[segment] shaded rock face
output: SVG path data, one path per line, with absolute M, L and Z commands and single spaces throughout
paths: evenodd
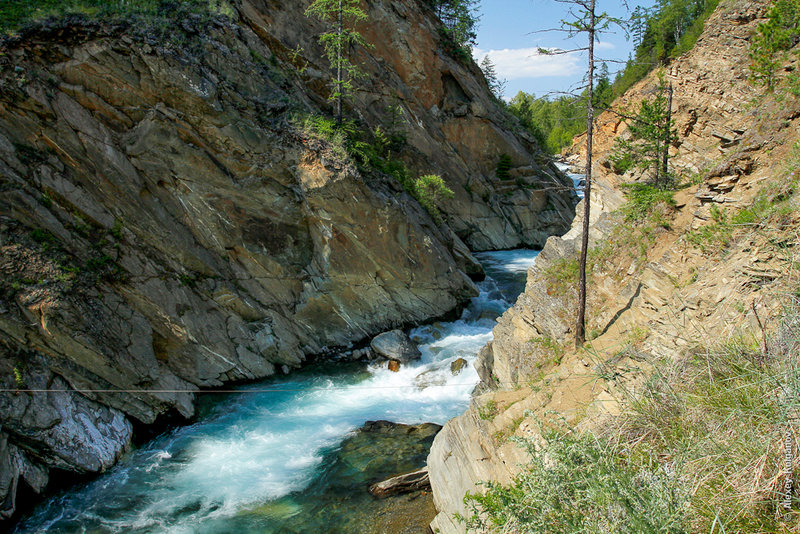
M 454 193 L 454 198 L 443 202 L 442 210 L 449 225 L 472 250 L 502 249 L 523 246 L 541 248 L 549 236 L 565 232 L 569 227 L 575 197 L 570 184 L 539 150 L 532 138 L 498 107 L 477 65 L 470 61 L 466 64 L 451 57 L 442 49 L 438 21 L 426 3 L 418 0 L 366 2 L 368 21 L 357 28 L 374 49 L 357 51 L 354 58 L 368 74 L 353 97 L 352 110 L 372 127 L 386 123 L 386 110 L 398 105 L 408 145 L 401 156 L 416 176 L 433 173 L 441 175 Z M 303 16 L 306 2 L 291 2 L 277 10 L 264 9 L 262 5 L 270 2 L 244 1 L 240 11 L 244 20 L 258 35 L 271 34 L 286 47 L 285 56 L 292 50 L 303 49 L 302 60 L 310 64 L 303 79 L 313 87 L 319 87 L 329 68 L 315 36 L 326 29 Z M 510 156 L 513 164 L 509 179 L 501 180 L 496 177 L 496 168 L 502 154 Z M 321 106 L 328 92 L 321 91 L 313 95 Z
M 329 72 L 316 38 L 323 28 L 303 15 L 303 3 L 244 0 L 236 3 L 235 20 L 188 18 L 177 25 L 170 40 L 159 39 L 142 24 L 103 25 L 74 20 L 47 23 L 0 45 L 0 331 L 4 382 L 11 389 L 63 389 L 65 393 L 0 395 L 0 491 L 5 516 L 13 513 L 15 489 L 22 480 L 37 492 L 45 486 L 48 466 L 86 473 L 105 470 L 129 445 L 133 420 L 149 424 L 166 412 L 192 417 L 195 389 L 259 378 L 300 366 L 309 355 L 323 354 L 389 329 L 443 315 L 478 292 L 469 277 L 481 274 L 468 249 L 542 245 L 549 234 L 566 231 L 574 195 L 557 189 L 568 184 L 528 141 L 508 129 L 475 64 L 458 63 L 441 50 L 434 14 L 414 0 L 370 3 L 370 23 L 361 30 L 377 47 L 356 52 L 369 76 L 348 111 L 371 130 L 382 124 L 389 106 L 398 105 L 408 146 L 400 155 L 414 174 L 440 172 L 456 195 L 441 206 L 447 225 L 439 226 L 393 179 L 360 169 L 294 125 L 293 117 L 328 109 Z M 503 184 L 495 178 L 496 162 L 504 152 L 515 161 L 514 180 Z M 82 396 L 68 390 L 93 390 Z M 70 454 L 66 443 L 80 445 Z

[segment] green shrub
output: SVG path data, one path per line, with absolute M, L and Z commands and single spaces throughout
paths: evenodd
M 438 224 L 442 222 L 441 214 L 438 207 L 438 203 L 444 198 L 452 198 L 454 194 L 439 175 L 425 175 L 416 179 L 413 184 L 413 190 L 412 194 Z
M 501 154 L 498 161 L 496 169 L 496 177 L 501 180 L 508 180 L 510 177 L 510 170 L 512 166 L 512 158 L 507 154 Z
M 637 533 L 730 532 L 789 533 L 797 523 L 799 499 L 786 491 L 800 479 L 800 462 L 796 427 L 800 404 L 800 303 L 795 297 L 784 311 L 780 325 L 764 339 L 761 332 L 742 332 L 706 348 L 695 348 L 680 359 L 651 360 L 651 377 L 627 393 L 626 408 L 614 422 L 605 421 L 602 435 L 575 432 L 562 427 L 541 429 L 542 441 L 535 446 L 524 441 L 532 460 L 508 486 L 486 482 L 484 493 L 465 496 L 471 515 L 463 519 L 469 528 L 482 532 L 547 533 Z
M 673 198 L 673 192 L 669 190 L 664 190 L 650 185 L 638 183 L 624 185 L 624 191 L 628 202 L 622 208 L 622 212 L 626 221 L 631 222 L 641 222 L 658 215 L 663 219 L 663 214 L 656 214 L 656 209 L 660 207 L 670 209 L 675 206 L 675 202 Z M 663 226 L 664 221 L 659 219 L 659 221 Z
M 532 460 L 508 487 L 486 482 L 486 491 L 480 494 L 466 494 L 465 501 L 473 515 L 464 519 L 468 528 L 483 532 L 513 532 L 518 534 L 621 533 L 644 533 L 675 534 L 687 532 L 686 511 L 687 496 L 680 484 L 679 475 L 671 467 L 641 461 L 627 456 L 608 442 L 589 433 L 578 434 L 562 430 L 545 430 L 544 445 L 538 448 L 525 441 Z
M 498 409 L 496 403 L 493 399 L 491 399 L 478 408 L 478 412 L 479 416 L 482 420 L 491 420 L 498 414 Z
M 12 32 L 28 23 L 48 18 L 77 14 L 93 18 L 103 18 L 122 17 L 134 15 L 150 19 L 172 15 L 181 10 L 188 12 L 213 15 L 235 16 L 235 11 L 227 0 L 27 0 L 6 0 L 0 3 L 0 34 Z
M 564 347 L 556 340 L 548 336 L 544 336 L 542 337 L 536 337 L 531 339 L 530 342 L 540 346 L 540 347 L 551 354 L 550 362 L 554 365 L 560 364 L 566 351 Z
M 577 286 L 579 279 L 579 262 L 577 258 L 561 258 L 543 270 L 543 275 L 546 281 L 548 294 L 556 296 L 565 296 L 569 291 Z M 587 273 L 592 269 L 587 269 Z
M 54 235 L 47 230 L 39 229 L 38 228 L 31 231 L 30 236 L 36 242 L 45 246 L 52 245 L 56 243 L 56 239 Z
M 637 44 L 634 57 L 630 58 L 622 72 L 615 79 L 613 85 L 613 97 L 621 95 L 653 69 L 667 64 L 671 59 L 680 55 L 692 48 L 702 32 L 706 21 L 716 8 L 720 0 L 707 0 L 699 2 L 686 2 L 682 0 L 664 0 L 657 3 L 654 9 L 636 8 L 630 29 Z
M 781 327 L 771 335 L 764 353 L 760 333 L 734 335 L 713 347 L 702 349 L 682 360 L 654 362 L 655 371 L 629 405 L 618 432 L 633 456 L 645 459 L 672 458 L 681 460 L 685 487 L 690 490 L 689 511 L 693 532 L 709 532 L 717 525 L 716 531 L 739 532 L 779 533 L 791 531 L 785 529 L 785 524 L 796 524 L 797 499 L 791 499 L 790 519 L 784 521 L 782 502 L 784 498 L 787 432 L 791 432 L 790 477 L 798 480 L 797 441 L 793 430 L 800 405 L 800 363 L 797 350 L 800 346 L 800 319 L 795 308 L 784 315 Z
M 711 205 L 711 216 L 714 221 L 686 234 L 687 241 L 703 252 L 718 252 L 728 247 L 733 238 L 734 228 L 729 219 L 728 211 L 724 208 L 720 208 L 715 205 Z
M 755 35 L 751 39 L 750 53 L 752 78 L 755 83 L 765 85 L 769 90 L 773 87 L 775 80 L 775 72 L 779 65 L 785 58 L 785 52 L 793 47 L 800 36 L 800 0 L 777 0 L 768 12 L 766 21 L 758 25 Z

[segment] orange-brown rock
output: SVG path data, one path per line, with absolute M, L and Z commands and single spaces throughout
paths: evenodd
M 664 225 L 652 225 L 651 235 L 636 234 L 637 227 L 615 212 L 625 201 L 620 183 L 642 178 L 633 173 L 617 175 L 608 161 L 616 136 L 625 135 L 625 126 L 609 112 L 600 116 L 595 157 L 590 245 L 594 250 L 588 293 L 587 331 L 592 334 L 585 348 L 573 349 L 578 284 L 553 283 L 562 261 L 576 259 L 582 222 L 579 214 L 567 235 L 550 238 L 529 274 L 525 292 L 498 321 L 492 342 L 481 351 L 476 365 L 483 381 L 467 412 L 448 422 L 437 436 L 427 461 L 438 514 L 431 528 L 444 534 L 464 533 L 466 527 L 453 517 L 470 513 L 463 501 L 466 492 L 481 491 L 480 481 L 510 482 L 528 458 L 526 452 L 505 437 L 539 440 L 542 421 L 555 418 L 579 429 L 601 427 L 625 408 L 625 400 L 647 378 L 653 363 L 663 358 L 679 359 L 744 331 L 760 332 L 755 310 L 775 326 L 783 298 L 797 285 L 791 278 L 793 254 L 780 252 L 785 243 L 795 242 L 800 226 L 797 197 L 790 197 L 787 175 L 797 164 L 797 144 L 800 139 L 800 97 L 767 93 L 748 81 L 748 42 L 769 3 L 742 1 L 722 2 L 708 22 L 695 48 L 672 62 L 665 75 L 675 88 L 675 115 L 679 136 L 670 161 L 685 186 L 674 194 L 675 206 L 663 206 Z M 722 254 L 704 250 L 691 244 L 691 231 L 716 224 L 711 208 L 728 209 L 731 217 L 767 188 L 792 201 L 791 211 L 777 226 L 756 230 L 736 229 Z M 631 109 L 658 85 L 655 72 L 634 86 L 613 105 Z M 573 147 L 575 165 L 581 166 L 584 137 L 577 138 Z M 789 64 L 777 76 L 785 77 L 795 67 Z

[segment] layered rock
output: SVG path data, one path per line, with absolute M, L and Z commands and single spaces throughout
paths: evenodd
M 0 498 L 4 515 L 13 513 L 16 489 L 23 482 L 35 491 L 43 489 L 50 466 L 82 473 L 106 470 L 129 445 L 133 420 L 149 424 L 166 412 L 192 417 L 194 390 L 260 378 L 299 366 L 310 355 L 323 354 L 400 325 L 418 323 L 449 312 L 477 292 L 466 273 L 478 274 L 468 249 L 542 244 L 547 235 L 566 230 L 572 196 L 549 185 L 567 183 L 530 143 L 507 128 L 476 66 L 453 59 L 443 51 L 433 12 L 413 0 L 370 4 L 370 23 L 361 30 L 377 47 L 356 52 L 370 76 L 349 110 L 369 131 L 384 123 L 388 107 L 398 105 L 408 144 L 400 156 L 415 174 L 440 172 L 456 196 L 441 206 L 448 225 L 439 225 L 390 177 L 357 166 L 325 142 L 298 127 L 296 118 L 328 109 L 329 76 L 316 36 L 323 28 L 304 16 L 301 4 L 244 0 L 236 3 L 232 19 L 182 15 L 166 33 L 141 21 L 98 24 L 75 18 L 38 25 L 3 43 L 0 58 L 0 317 L 2 389 L 24 391 L 0 394 Z M 498 157 L 505 152 L 516 162 L 514 183 L 502 183 L 493 175 Z M 66 442 L 80 445 L 68 454 Z
M 590 246 L 594 251 L 590 265 L 587 328 L 591 338 L 586 347 L 574 351 L 575 280 L 569 279 L 568 263 L 577 261 L 581 218 L 563 238 L 551 237 L 528 274 L 527 288 L 494 329 L 494 341 L 482 350 L 476 365 L 483 381 L 469 411 L 447 423 L 434 442 L 428 462 L 435 503 L 439 512 L 431 527 L 441 533 L 465 532 L 465 525 L 454 518 L 471 514 L 462 500 L 466 492 L 481 491 L 480 481 L 509 482 L 526 458 L 521 449 L 506 440 L 510 436 L 538 440 L 543 421 L 554 419 L 579 428 L 603 428 L 604 420 L 625 410 L 624 400 L 646 376 L 654 359 L 683 357 L 692 347 L 707 346 L 745 330 L 760 331 L 759 320 L 774 326 L 781 311 L 781 298 L 794 286 L 784 274 L 792 271 L 792 253 L 781 252 L 800 227 L 797 199 L 779 227 L 728 241 L 724 255 L 692 245 L 692 232 L 704 228 L 713 233 L 708 246 L 714 247 L 712 207 L 746 208 L 765 187 L 772 187 L 776 199 L 793 194 L 786 182 L 789 165 L 796 166 L 800 99 L 783 94 L 780 100 L 747 82 L 748 42 L 757 24 L 762 21 L 767 2 L 724 2 L 710 18 L 696 47 L 667 67 L 667 80 L 673 82 L 679 139 L 672 151 L 671 163 L 685 181 L 698 178 L 675 194 L 675 207 L 661 206 L 662 224 L 653 225 L 645 232 L 614 211 L 625 201 L 618 184 L 640 177 L 615 174 L 608 158 L 616 135 L 624 135 L 625 127 L 610 113 L 600 116 L 592 205 Z M 633 109 L 658 84 L 655 73 L 642 80 L 615 105 Z M 573 152 L 581 154 L 583 139 L 577 139 Z

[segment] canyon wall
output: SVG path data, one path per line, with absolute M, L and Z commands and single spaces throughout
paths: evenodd
M 455 195 L 441 204 L 444 223 L 439 225 L 393 178 L 358 163 L 302 125 L 305 118 L 329 111 L 330 73 L 316 36 L 325 28 L 302 15 L 306 3 L 240 0 L 226 18 L 178 11 L 162 22 L 139 19 L 97 22 L 73 16 L 32 25 L 0 44 L 0 438 L 0 517 L 13 516 L 17 494 L 43 491 L 50 470 L 95 474 L 111 466 L 128 448 L 136 425 L 152 424 L 165 414 L 191 418 L 195 391 L 237 381 L 254 380 L 299 367 L 307 358 L 341 351 L 383 330 L 433 319 L 458 308 L 477 292 L 469 276 L 481 272 L 469 250 L 543 245 L 547 236 L 567 230 L 574 198 L 565 179 L 495 103 L 477 66 L 446 54 L 433 11 L 413 0 L 369 3 L 369 21 L 360 29 L 375 48 L 355 50 L 367 77 L 348 106 L 359 128 L 370 131 L 385 124 L 388 108 L 396 107 L 407 145 L 399 155 L 414 175 L 440 173 Z M 512 179 L 498 180 L 495 171 L 500 154 L 512 156 Z
M 789 290 L 794 256 L 792 252 L 800 222 L 798 199 L 779 227 L 768 232 L 746 232 L 721 248 L 711 239 L 704 248 L 695 245 L 699 231 L 717 229 L 721 211 L 745 209 L 765 190 L 788 196 L 789 172 L 800 163 L 799 130 L 800 99 L 787 93 L 772 94 L 748 81 L 749 41 L 757 25 L 764 20 L 768 2 L 723 1 L 709 20 L 695 48 L 667 66 L 664 79 L 674 86 L 674 117 L 679 139 L 671 149 L 671 164 L 684 185 L 674 194 L 675 206 L 664 205 L 659 224 L 637 225 L 627 221 L 618 209 L 626 202 L 620 184 L 642 179 L 633 172 L 617 174 L 609 158 L 616 136 L 626 135 L 626 125 L 610 111 L 598 117 L 592 199 L 587 328 L 590 341 L 582 349 L 573 349 L 577 295 L 573 270 L 580 245 L 581 216 L 564 237 L 551 237 L 528 274 L 527 288 L 494 329 L 494 341 L 483 349 L 476 365 L 483 379 L 468 411 L 447 423 L 435 441 L 428 461 L 435 502 L 439 513 L 431 528 L 442 534 L 466 531 L 464 523 L 455 518 L 472 514 L 463 499 L 466 492 L 481 492 L 480 481 L 510 482 L 528 456 L 510 437 L 539 440 L 542 422 L 555 419 L 578 428 L 602 428 L 605 420 L 625 410 L 624 400 L 647 377 L 653 360 L 684 357 L 690 349 L 716 343 L 747 329 L 759 332 L 759 319 L 774 326 L 781 311 L 781 299 Z M 657 73 L 650 74 L 613 104 L 619 109 L 634 109 L 657 87 Z M 582 135 L 572 148 L 573 162 L 579 167 L 585 154 Z M 778 73 L 786 77 L 797 66 L 793 61 Z

